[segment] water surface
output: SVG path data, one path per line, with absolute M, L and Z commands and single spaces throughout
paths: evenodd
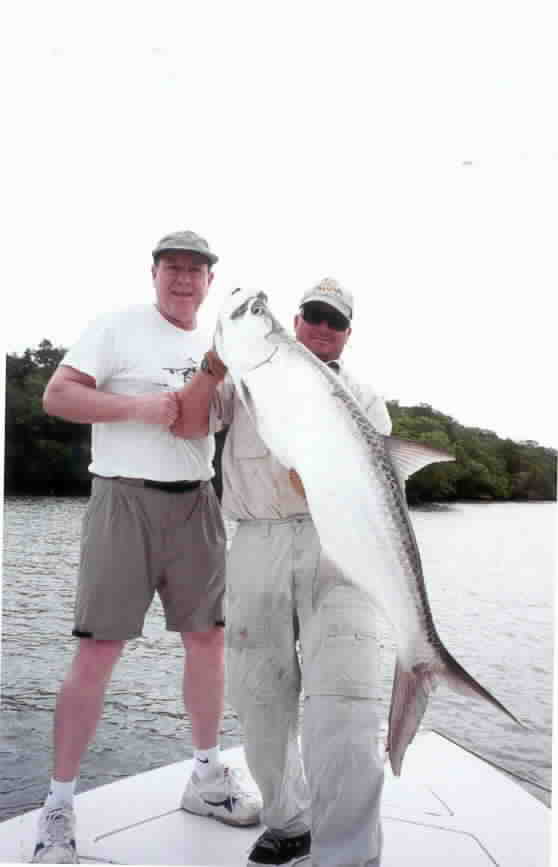
M 556 557 L 556 505 L 552 503 L 462 503 L 411 511 L 422 556 L 430 600 L 440 636 L 453 655 L 529 727 L 523 730 L 488 705 L 458 696 L 441 687 L 430 702 L 423 725 L 440 731 L 528 781 L 521 784 L 549 804 L 551 767 L 553 626 L 552 604 Z M 83 498 L 8 498 L 5 503 L 4 536 L 1 702 L 0 721 L 0 820 L 41 805 L 50 775 L 50 735 L 56 693 L 74 652 L 75 640 L 71 636 L 75 577 L 78 565 L 80 524 L 87 500 Z M 104 717 L 82 765 L 78 792 L 122 777 L 191 756 L 191 729 L 183 714 L 181 691 L 182 649 L 178 635 L 165 632 L 161 605 L 155 600 L 146 622 L 143 638 L 130 642 L 109 686 Z M 389 708 L 394 655 L 388 629 L 382 624 L 380 638 L 384 649 L 379 701 L 385 719 Z M 235 714 L 227 707 L 220 740 L 225 747 L 241 743 L 242 735 Z

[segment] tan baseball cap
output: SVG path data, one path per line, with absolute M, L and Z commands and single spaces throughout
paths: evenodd
M 210 250 L 208 243 L 204 238 L 189 230 L 185 230 L 169 234 L 160 239 L 152 253 L 154 261 L 162 252 L 173 251 L 195 252 L 205 257 L 212 266 L 218 261 L 218 257 Z
M 354 304 L 353 295 L 343 287 L 334 278 L 324 278 L 315 286 L 304 293 L 300 302 L 301 307 L 307 303 L 313 301 L 318 301 L 329 305 L 334 308 L 348 319 L 352 320 Z

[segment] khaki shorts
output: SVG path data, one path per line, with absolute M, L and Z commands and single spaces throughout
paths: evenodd
M 93 481 L 91 497 L 83 520 L 80 565 L 76 602 L 74 636 L 105 640 L 129 640 L 141 635 L 145 616 L 156 591 L 162 601 L 167 630 L 183 632 L 203 631 L 223 623 L 226 535 L 217 498 L 211 482 L 202 482 L 198 489 L 181 493 L 161 491 L 121 480 L 95 477 Z

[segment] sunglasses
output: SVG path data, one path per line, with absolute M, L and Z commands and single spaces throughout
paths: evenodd
M 349 320 L 339 312 L 331 308 L 323 309 L 324 308 L 307 305 L 301 308 L 301 315 L 305 322 L 312 325 L 318 325 L 325 321 L 329 328 L 338 332 L 344 331 L 348 329 L 350 324 Z

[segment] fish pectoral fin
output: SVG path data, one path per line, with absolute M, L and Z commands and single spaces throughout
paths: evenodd
M 391 436 L 385 436 L 386 446 L 399 477 L 404 481 L 410 476 L 424 467 L 437 462 L 455 461 L 455 457 L 448 452 L 423 443 Z
M 291 485 L 297 494 L 298 494 L 306 500 L 306 495 L 304 486 L 302 480 L 296 471 L 292 467 L 289 471 L 289 480 Z
M 392 770 L 396 777 L 400 775 L 403 758 L 409 743 L 413 740 L 425 712 L 430 692 L 434 684 L 431 677 L 422 671 L 422 666 L 417 666 L 411 671 L 405 670 L 398 659 L 395 669 L 389 718 L 387 749 Z

